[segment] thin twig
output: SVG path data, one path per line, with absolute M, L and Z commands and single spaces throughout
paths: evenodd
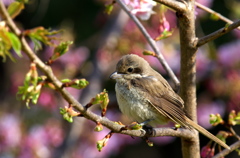
M 182 12 L 186 11 L 186 5 L 183 3 L 179 1 L 173 0 L 152 0 L 158 3 L 160 3 L 176 11 L 177 12 Z
M 233 22 L 233 21 L 229 19 L 217 12 L 201 4 L 197 2 L 195 2 L 195 5 L 199 8 L 207 12 L 216 16 L 221 20 L 229 24 L 232 24 Z M 240 27 L 237 28 L 240 30 Z
M 24 36 L 21 37 L 21 32 L 12 20 L 9 15 L 4 5 L 1 0 L 0 1 L 0 11 L 2 14 L 4 19 L 6 19 L 8 25 L 14 33 L 18 33 L 18 34 L 21 39 L 22 48 L 24 52 L 31 60 L 35 62 L 37 66 L 48 78 L 54 85 L 58 91 L 62 94 L 63 98 L 69 103 L 77 110 L 86 118 L 95 122 L 99 122 L 100 123 L 111 130 L 116 133 L 120 133 L 132 136 L 141 137 L 142 137 L 146 136 L 146 132 L 143 130 L 121 130 L 123 126 L 124 125 L 119 125 L 110 120 L 105 117 L 102 117 L 90 111 L 85 109 L 65 88 L 62 88 L 62 84 L 56 77 L 53 73 L 51 67 L 48 66 L 38 58 L 28 44 Z M 154 133 L 151 137 L 164 136 L 172 136 L 183 137 L 186 139 L 193 139 L 194 137 L 194 133 L 187 129 L 175 130 L 171 128 L 156 128 Z
M 217 154 L 213 157 L 211 158 L 221 158 L 227 155 L 231 152 L 240 147 L 240 141 L 238 141 L 236 142 L 230 146 L 231 150 L 225 149 Z
M 239 140 L 240 140 L 240 136 L 236 133 L 232 127 L 231 125 L 229 128 L 230 131 L 233 135 L 234 136 Z
M 197 47 L 199 47 L 209 42 L 210 41 L 214 40 L 223 35 L 227 33 L 240 26 L 240 20 L 237 21 L 233 23 L 228 26 L 226 26 L 206 36 L 199 39 L 197 45 Z
M 140 22 L 135 15 L 132 14 L 126 5 L 121 1 L 123 0 L 116 0 L 117 2 L 128 15 L 135 23 L 146 39 L 153 50 L 156 54 L 156 56 L 166 71 L 173 81 L 175 85 L 175 87 L 179 87 L 180 83 L 179 81 L 168 64 L 164 58 L 162 54 L 158 48 L 155 41 L 154 41 L 143 26 Z

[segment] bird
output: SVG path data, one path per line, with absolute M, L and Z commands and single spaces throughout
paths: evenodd
M 189 118 L 188 114 L 184 110 L 184 102 L 180 96 L 176 93 L 169 84 L 162 76 L 162 75 L 153 69 L 146 60 L 139 56 L 134 54 L 129 54 L 123 56 L 118 62 L 116 66 L 116 71 L 111 74 L 110 78 L 116 81 L 115 88 L 117 101 L 121 112 L 138 123 L 147 122 L 147 124 L 154 127 L 154 126 L 168 123 L 170 121 L 180 125 L 182 127 L 190 130 L 195 129 L 210 139 L 227 149 L 231 148 L 218 138 L 196 123 Z

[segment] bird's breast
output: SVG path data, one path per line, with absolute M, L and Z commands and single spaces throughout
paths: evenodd
M 123 114 L 126 115 L 134 121 L 136 121 L 139 123 L 149 120 L 154 120 L 149 122 L 150 125 L 161 124 L 165 121 L 165 118 L 161 117 L 148 103 L 144 93 L 145 92 L 141 91 L 135 87 L 132 87 L 130 86 L 126 83 L 116 83 L 116 85 L 115 87 L 117 99 L 119 106 L 120 109 Z

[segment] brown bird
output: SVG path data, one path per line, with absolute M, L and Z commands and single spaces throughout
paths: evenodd
M 166 124 L 169 120 L 180 125 L 184 128 L 192 130 L 193 128 L 197 130 L 201 133 L 225 148 L 230 149 L 230 147 L 196 123 L 191 120 L 184 111 L 184 103 L 180 96 L 176 94 L 168 83 L 159 73 L 152 69 L 148 62 L 142 58 L 136 55 L 124 55 L 117 64 L 116 71 L 109 77 L 116 80 L 115 90 L 119 107 L 123 114 L 124 114 L 136 121 L 140 123 L 147 121 L 149 125 L 153 126 L 161 124 Z

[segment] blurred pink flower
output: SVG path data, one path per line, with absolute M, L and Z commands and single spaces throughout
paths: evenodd
M 7 6 L 11 4 L 11 3 L 15 1 L 13 0 L 3 0 L 3 4 L 5 4 Z
M 230 33 L 238 39 L 240 38 L 240 30 L 239 29 L 235 29 Z
M 13 148 L 18 146 L 20 142 L 22 133 L 21 132 L 19 118 L 16 116 L 12 114 L 6 114 L 1 117 L 0 118 L 0 151 L 4 148 Z
M 167 21 L 165 16 L 164 15 L 160 21 L 159 28 L 158 27 L 158 32 L 161 33 L 165 31 L 170 31 L 170 25 L 168 21 Z
M 214 0 L 196 0 L 197 2 L 209 8 L 211 8 L 213 1 Z M 195 12 L 195 13 L 199 18 L 199 16 L 203 16 L 207 14 L 207 12 L 203 10 L 196 7 Z
M 237 40 L 239 41 L 229 43 L 229 44 L 222 45 L 218 50 L 218 59 L 221 64 L 223 64 L 223 66 L 231 67 L 231 66 L 235 65 L 235 64 L 240 62 L 239 54 L 240 46 L 240 40 Z
M 45 107 L 52 108 L 50 109 L 56 108 L 57 104 L 56 106 L 57 102 L 56 104 L 56 99 L 53 93 L 52 92 L 52 91 L 43 90 L 40 95 L 38 101 L 39 104 Z
M 156 4 L 157 3 L 151 0 L 124 0 L 125 4 L 128 5 L 130 10 L 131 10 L 132 14 L 136 15 L 137 16 L 142 20 L 148 20 L 150 18 L 151 14 L 155 13 L 152 9 Z
M 197 2 L 205 6 L 210 8 L 212 6 L 213 0 L 196 0 Z
M 71 49 L 68 51 L 69 52 L 65 54 L 60 58 L 59 59 L 60 62 L 65 65 L 73 65 L 73 67 L 75 67 L 79 68 L 80 65 L 88 58 L 89 54 L 89 49 L 86 47 L 79 47 L 75 49 Z
M 204 78 L 207 73 L 209 73 L 209 69 L 210 70 L 212 69 L 211 65 L 211 61 L 207 55 L 209 54 L 205 53 L 208 50 L 202 49 L 201 48 L 198 50 L 196 63 L 197 75 L 197 79 L 200 80 L 202 79 L 200 78 Z
M 47 138 L 48 138 L 49 144 L 55 147 L 60 146 L 63 141 L 64 137 L 64 133 L 60 123 L 58 120 L 50 119 L 49 119 L 45 125 L 45 130 Z
M 204 146 L 201 150 L 201 157 L 204 158 L 210 158 L 214 156 L 214 149 L 213 149 L 208 145 Z

